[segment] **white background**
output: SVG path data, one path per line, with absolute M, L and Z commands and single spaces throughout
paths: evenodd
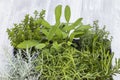
M 83 22 L 92 24 L 92 21 L 97 20 L 99 20 L 99 24 L 102 25 L 106 25 L 107 30 L 110 31 L 111 35 L 112 37 L 113 35 L 112 48 L 112 49 L 115 53 L 115 57 L 118 58 L 120 57 L 120 51 L 119 53 L 120 47 L 120 11 L 120 0 L 0 0 L 0 72 L 3 72 L 6 58 L 5 55 L 6 54 L 8 54 L 12 53 L 12 48 L 10 45 L 6 31 L 7 28 L 9 28 L 13 27 L 13 23 L 17 23 L 21 21 L 27 13 L 31 14 L 35 11 L 34 10 L 42 11 L 40 10 L 45 9 L 46 11 L 46 18 L 50 23 L 54 24 L 54 9 L 56 5 L 61 4 L 62 4 L 64 9 L 65 5 L 69 5 L 70 6 L 72 11 L 71 22 L 75 21 L 78 17 L 82 17 L 84 18 Z M 120 77 L 118 76 L 113 79 L 117 80 L 120 80 Z M 61 20 L 64 21 L 64 17 L 63 16 Z

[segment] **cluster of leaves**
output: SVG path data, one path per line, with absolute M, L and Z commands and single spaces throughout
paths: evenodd
M 120 60 L 117 60 L 116 58 L 116 65 L 114 66 L 112 66 L 112 61 L 114 53 L 110 51 L 112 50 L 110 48 L 111 42 L 110 44 L 111 40 L 108 39 L 108 34 L 109 34 L 106 30 L 105 32 L 105 28 L 101 29 L 98 28 L 98 23 L 96 22 L 94 22 L 94 27 L 83 35 L 78 37 L 80 38 L 79 39 L 77 43 L 73 44 L 74 43 L 66 42 L 57 43 L 59 42 L 53 42 L 53 44 L 51 44 L 51 47 L 45 47 L 42 49 L 40 51 L 38 59 L 36 61 L 37 67 L 36 65 L 36 70 L 41 71 L 42 71 L 42 73 L 40 79 L 41 80 L 45 79 L 46 80 L 77 80 L 113 80 L 112 75 L 115 75 L 116 73 L 120 73 Z M 72 44 L 72 46 L 70 45 Z
M 8 67 L 6 67 L 8 71 L 7 72 L 5 75 L 6 80 L 38 80 L 41 74 L 40 72 L 38 73 L 35 69 L 35 63 L 34 65 L 35 58 L 35 54 L 38 54 L 35 52 L 32 56 L 29 54 L 33 53 L 30 49 L 26 49 L 26 51 L 23 51 L 27 54 L 25 55 L 27 59 L 28 60 L 24 59 L 23 60 L 22 50 L 19 50 L 16 55 L 18 57 L 13 57 L 9 55 L 7 56 L 8 58 L 8 62 L 9 62 L 6 66 Z
M 18 24 L 14 24 L 14 28 L 8 29 L 7 30 L 9 36 L 10 42 L 11 40 L 11 45 L 15 47 L 17 47 L 17 45 L 26 40 L 41 40 L 40 31 L 40 30 L 42 27 L 42 23 L 44 23 L 44 19 L 42 18 L 44 18 L 45 10 L 43 10 L 39 13 L 36 11 L 34 12 L 35 16 L 34 17 L 30 16 L 29 15 L 29 14 L 26 15 L 24 20 L 20 23 Z
M 108 57 L 110 58 L 104 57 L 103 56 L 100 60 L 99 57 L 99 53 L 91 53 L 89 50 L 85 51 L 79 51 L 76 49 L 67 45 L 65 46 L 63 45 L 58 48 L 54 47 L 54 46 L 49 49 L 43 49 L 38 58 L 36 61 L 37 64 L 36 69 L 42 71 L 42 73 L 40 79 L 41 80 L 77 80 L 75 79 L 80 80 L 111 80 L 111 71 L 112 73 L 110 66 L 111 68 L 111 63 L 110 63 L 112 59 L 112 56 Z M 107 56 L 110 54 L 105 52 L 101 55 Z M 62 53 L 61 51 L 62 48 Z
M 37 17 L 38 15 L 36 11 L 35 14 L 35 18 L 31 17 L 30 16 L 30 19 L 28 15 L 26 15 L 24 21 L 21 21 L 23 22 L 19 24 L 15 24 L 15 27 L 11 29 L 9 29 L 7 30 L 9 37 L 10 41 L 11 39 L 11 43 L 14 47 L 19 48 L 24 48 L 28 47 L 29 48 L 35 46 L 40 46 L 47 42 L 47 43 L 55 41 L 63 42 L 64 41 L 68 41 L 72 42 L 73 38 L 77 37 L 78 36 L 82 35 L 90 29 L 92 27 L 89 25 L 83 25 L 81 21 L 82 21 L 82 18 L 77 19 L 74 23 L 71 23 L 69 22 L 71 14 L 70 7 L 68 6 L 66 6 L 65 11 L 65 15 L 66 23 L 61 23 L 60 20 L 62 12 L 62 6 L 60 5 L 56 7 L 55 12 L 55 17 L 56 21 L 55 25 L 50 25 L 43 17 L 44 13 L 43 11 L 39 14 L 42 14 L 38 17 Z M 70 35 L 70 31 L 73 30 L 74 28 L 74 33 L 73 31 Z
M 38 80 L 112 80 L 112 75 L 117 74 L 115 73 L 120 73 L 120 60 L 116 60 L 116 65 L 112 67 L 112 61 L 114 53 L 112 52 L 111 51 L 111 41 L 108 37 L 109 33 L 104 29 L 106 28 L 100 29 L 99 28 L 98 23 L 94 22 L 93 26 L 88 25 L 84 25 L 82 22 L 82 18 L 78 18 L 75 22 L 71 23 L 70 22 L 71 13 L 69 5 L 65 7 L 64 14 L 66 22 L 61 22 L 60 20 L 62 12 L 62 7 L 63 6 L 59 5 L 55 8 L 55 19 L 56 21 L 54 25 L 49 24 L 44 18 L 44 13 L 45 13 L 44 9 L 40 14 L 36 10 L 35 12 L 35 16 L 34 18 L 29 16 L 30 15 L 26 15 L 24 20 L 23 22 L 19 24 L 15 24 L 15 27 L 7 30 L 8 32 L 9 38 L 11 41 L 11 43 L 15 48 L 24 50 L 24 49 L 28 48 L 32 48 L 32 52 L 37 51 L 38 51 L 38 53 L 35 61 L 34 62 L 34 69 L 38 71 L 41 75 Z M 33 53 L 29 55 L 31 56 L 35 53 Z M 28 57 L 26 61 L 29 61 Z M 25 55 L 27 54 L 23 52 Z

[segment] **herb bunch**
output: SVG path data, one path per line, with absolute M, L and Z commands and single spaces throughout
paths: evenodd
M 105 28 L 101 29 L 99 28 L 98 23 L 96 20 L 93 25 L 94 26 L 88 25 L 84 25 L 82 22 L 82 18 L 78 18 L 75 22 L 71 23 L 70 24 L 71 11 L 69 6 L 67 5 L 65 8 L 64 12 L 65 22 L 61 22 L 60 20 L 62 13 L 62 7 L 63 6 L 59 5 L 55 8 L 55 20 L 56 20 L 54 25 L 52 25 L 44 19 L 45 10 L 39 13 L 36 10 L 34 18 L 29 16 L 30 15 L 26 15 L 24 20 L 19 24 L 15 24 L 15 27 L 7 30 L 11 44 L 14 47 L 18 49 L 25 50 L 26 48 L 30 49 L 31 47 L 32 51 L 29 56 L 35 55 L 34 51 L 38 53 L 35 58 L 35 61 L 33 61 L 34 65 L 34 70 L 41 74 L 38 80 L 113 80 L 111 75 L 114 75 L 118 73 L 120 73 L 120 59 L 116 60 L 116 65 L 112 67 L 112 61 L 114 53 L 111 50 L 111 39 L 108 39 L 109 34 L 110 33 L 105 30 Z M 29 59 L 22 57 L 23 61 L 24 59 L 28 61 Z M 22 55 L 26 55 L 26 53 L 22 51 Z M 74 31 L 71 33 L 72 29 Z

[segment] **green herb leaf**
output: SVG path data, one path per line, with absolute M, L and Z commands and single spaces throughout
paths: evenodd
M 47 37 L 49 33 L 46 29 L 42 29 L 42 33 Z
M 80 35 L 83 35 L 84 34 L 84 32 L 73 32 L 73 33 L 71 33 L 71 35 L 70 35 L 70 41 L 72 41 L 74 38 L 77 38 L 77 37 L 75 37 L 77 35 L 79 37 Z M 79 36 L 78 35 L 79 35 Z
M 60 23 L 60 19 L 62 12 L 62 5 L 58 5 L 55 9 L 55 13 L 56 23 Z
M 66 21 L 67 21 L 67 24 L 69 22 L 71 14 L 70 7 L 68 5 L 65 7 L 65 11 L 64 12 L 66 13 L 64 13 Z
M 50 28 L 50 24 L 45 20 L 43 19 L 39 19 L 35 21 L 35 23 L 40 24 L 42 24 L 44 27 L 49 28 Z
M 47 45 L 45 43 L 41 43 L 35 46 L 36 49 L 41 49 L 45 47 Z
M 59 44 L 56 42 L 54 42 L 52 47 L 56 49 L 57 50 L 60 48 L 61 44 Z
M 62 29 L 69 32 L 70 31 L 73 29 L 76 29 L 74 28 L 81 24 L 82 18 L 78 18 L 80 19 L 77 19 L 74 23 L 69 26 L 66 26 Z
M 39 42 L 35 40 L 28 40 L 24 41 L 17 45 L 17 48 L 19 48 L 23 49 L 30 48 L 39 44 Z
M 56 30 L 56 35 L 57 35 L 59 39 L 63 39 L 63 35 L 61 30 L 58 28 Z
M 48 28 L 51 28 L 50 24 L 45 20 L 43 18 L 41 23 L 44 27 Z
M 49 32 L 48 37 L 49 42 L 53 37 L 55 34 L 57 27 L 58 26 L 52 26 L 52 27 Z
M 64 39 L 66 39 L 68 37 L 68 33 L 62 32 L 63 38 Z
M 67 43 L 70 47 L 72 44 L 72 42 L 68 41 Z
M 82 31 L 87 30 L 91 28 L 93 28 L 89 25 L 83 25 L 75 29 L 78 30 Z

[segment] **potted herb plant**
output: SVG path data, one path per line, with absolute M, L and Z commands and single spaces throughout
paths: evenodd
M 78 18 L 75 22 L 71 23 L 70 22 L 71 13 L 70 8 L 68 5 L 65 7 L 64 14 L 66 22 L 61 22 L 60 20 L 62 12 L 62 5 L 58 5 L 55 9 L 55 20 L 56 20 L 54 25 L 49 24 L 44 18 L 45 11 L 43 9 L 43 11 L 39 13 L 35 10 L 35 16 L 34 17 L 27 15 L 26 15 L 24 20 L 20 23 L 19 24 L 15 24 L 13 28 L 7 30 L 11 44 L 17 51 L 19 49 L 24 50 L 30 48 L 32 49 L 32 52 L 37 52 L 35 62 L 34 60 L 35 70 L 37 70 L 41 74 L 39 78 L 39 80 L 113 80 L 111 76 L 117 74 L 115 73 L 120 73 L 119 69 L 120 67 L 120 60 L 116 60 L 116 65 L 112 67 L 112 61 L 114 53 L 111 50 L 111 39 L 108 39 L 108 35 L 109 35 L 107 31 L 105 31 L 105 28 L 101 29 L 100 29 L 96 20 L 93 25 L 94 26 L 88 25 L 84 25 L 82 22 L 82 18 Z M 24 51 L 22 55 L 23 55 L 25 55 Z M 72 29 L 74 31 L 71 33 Z M 23 56 L 23 60 L 25 57 Z M 30 53 L 33 54 L 35 53 Z

